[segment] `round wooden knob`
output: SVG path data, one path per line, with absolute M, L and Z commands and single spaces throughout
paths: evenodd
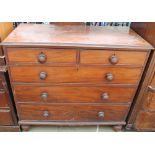
M 118 62 L 118 57 L 116 55 L 112 55 L 109 59 L 110 63 L 113 64 L 117 64 Z
M 47 100 L 48 96 L 48 93 L 44 92 L 42 94 L 41 92 L 41 97 L 43 100 Z
M 38 61 L 41 63 L 45 63 L 47 58 L 45 54 L 44 53 L 40 53 L 38 56 Z
M 40 72 L 39 76 L 41 80 L 45 80 L 47 77 L 47 73 L 45 72 Z
M 106 74 L 106 78 L 108 81 L 112 81 L 114 78 L 114 77 L 112 73 L 108 73 Z
M 49 112 L 48 111 L 44 111 L 43 114 L 44 117 L 48 117 L 49 116 Z
M 98 117 L 100 118 L 104 118 L 104 114 L 105 116 L 104 112 L 98 112 Z
M 107 93 L 103 93 L 101 96 L 102 99 L 104 100 L 108 100 L 109 98 L 109 94 Z

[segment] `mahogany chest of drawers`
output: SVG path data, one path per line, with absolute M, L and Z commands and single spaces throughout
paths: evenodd
M 126 118 L 129 111 L 138 86 L 144 70 L 152 46 L 144 40 L 133 31 L 127 28 L 111 28 L 80 26 L 61 26 L 26 24 L 22 24 L 8 36 L 3 43 L 12 87 L 17 109 L 19 119 L 19 123 L 24 129 L 30 125 L 113 125 L 115 129 L 121 129 L 122 125 L 126 125 Z

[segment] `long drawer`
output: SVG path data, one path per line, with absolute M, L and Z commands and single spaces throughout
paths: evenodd
M 132 99 L 135 92 L 135 88 L 134 87 L 128 88 L 130 87 L 112 86 L 71 86 L 65 85 L 67 86 L 61 85 L 40 86 L 26 85 L 14 85 L 14 94 L 17 102 L 42 102 L 61 103 L 68 103 L 66 102 L 73 103 L 81 102 L 84 103 L 103 103 L 107 102 L 118 103 L 118 102 L 123 103 L 127 103 L 132 102 Z
M 59 104 L 45 105 L 41 104 L 36 106 L 35 104 L 17 104 L 18 113 L 20 121 L 21 120 L 27 120 L 54 121 L 124 121 L 126 117 L 126 115 L 128 111 L 129 106 L 127 105 L 85 105 L 79 104 L 73 105 L 67 104 L 69 105 Z
M 21 67 L 13 66 L 15 67 L 10 67 L 11 74 L 13 83 L 14 82 L 18 82 L 43 83 L 49 83 L 47 82 L 54 83 L 82 83 L 80 82 L 87 83 L 103 83 L 124 84 L 137 84 L 140 78 L 141 72 L 141 68 L 135 68 L 115 67 L 100 67 L 80 66 L 79 68 L 73 67 L 59 67 L 39 66 L 30 66 L 32 67 L 25 66 Z
M 0 125 L 13 125 L 14 123 L 12 118 L 11 111 L 8 109 L 0 109 Z
M 17 64 L 28 63 L 37 64 L 41 64 L 46 63 L 44 64 L 55 63 L 76 63 L 76 50 L 74 49 L 48 49 L 30 48 L 9 48 L 7 49 L 8 53 L 8 59 L 10 64 L 19 63 Z

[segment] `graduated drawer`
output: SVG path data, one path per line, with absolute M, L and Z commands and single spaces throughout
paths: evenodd
M 54 121 L 124 121 L 127 114 L 128 110 L 129 107 L 126 105 L 85 105 L 79 104 L 73 105 L 67 104 L 69 105 L 59 104 L 55 104 L 45 105 L 41 104 L 36 106 L 36 104 L 17 104 L 18 113 L 20 121 L 21 120 L 35 120 Z
M 59 63 L 75 63 L 76 61 L 76 50 L 72 49 L 50 49 L 46 48 L 41 49 L 29 48 L 7 48 L 8 59 L 10 64 L 18 63 L 22 64 L 22 63 L 39 64 Z
M 12 112 L 8 109 L 0 109 L 0 125 L 13 125 L 14 124 L 13 121 L 11 113 Z
M 127 103 L 132 102 L 132 99 L 135 92 L 135 88 L 131 88 L 127 87 L 126 88 L 122 87 L 104 86 L 37 86 L 19 85 L 15 85 L 14 88 L 14 94 L 16 98 L 16 101 L 21 102 L 33 102 L 40 103 L 38 102 L 59 103 L 75 103 L 79 102 L 84 103 L 103 103 L 107 102 L 118 103 L 118 102 L 123 103 Z
M 109 67 L 98 67 L 82 66 L 78 68 L 74 67 L 58 67 L 40 66 L 28 67 L 26 66 L 20 67 L 15 66 L 10 68 L 12 80 L 14 82 L 29 82 L 38 83 L 36 82 L 43 83 L 49 83 L 47 82 L 54 83 L 81 83 L 79 82 L 88 83 L 92 83 L 90 82 L 99 83 L 108 83 L 129 84 L 136 84 L 139 80 L 141 73 L 141 68 L 137 68 Z
M 124 65 L 138 65 L 142 66 L 144 64 L 147 54 L 147 52 L 145 51 L 125 51 L 107 50 L 81 50 L 80 55 L 80 63 L 85 64 L 101 64 Z

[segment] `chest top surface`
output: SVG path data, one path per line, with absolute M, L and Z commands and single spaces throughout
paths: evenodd
M 91 47 L 112 48 L 123 48 L 144 49 L 152 49 L 152 46 L 136 33 L 131 29 L 126 27 L 104 27 L 84 26 L 86 25 L 80 26 L 59 26 L 53 25 L 33 24 L 21 24 L 3 41 L 2 45 L 21 45 L 28 46 L 32 45 L 33 46 L 53 46 L 82 47 Z

